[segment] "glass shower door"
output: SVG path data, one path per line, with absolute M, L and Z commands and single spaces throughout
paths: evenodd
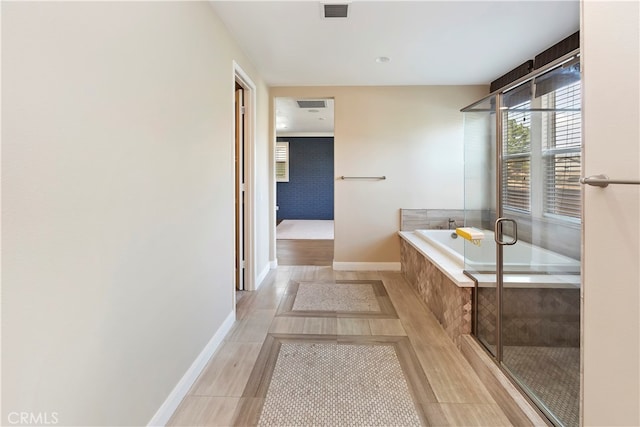
M 464 242 L 465 273 L 475 281 L 473 333 L 504 370 L 538 406 L 556 426 L 575 426 L 579 425 L 580 361 L 580 295 L 581 191 L 579 180 L 581 169 L 581 114 L 579 56 L 574 56 L 545 70 L 505 92 L 492 95 L 464 109 L 465 144 L 465 227 L 470 227 L 483 238 Z
M 501 349 L 496 352 L 504 367 L 553 422 L 559 425 L 574 426 L 579 425 L 580 357 L 580 203 L 581 127 L 579 63 L 556 68 L 504 94 L 501 98 L 501 207 L 505 221 L 496 225 L 497 241 L 503 241 L 501 265 L 502 275 L 500 333 Z

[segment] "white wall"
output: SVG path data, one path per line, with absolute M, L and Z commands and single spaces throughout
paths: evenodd
M 612 185 L 604 189 L 585 186 L 584 199 L 584 220 L 583 351 L 584 389 L 583 424 L 589 426 L 639 426 L 640 419 L 640 186 Z M 639 83 L 640 69 L 640 8 L 638 2 L 583 1 L 582 6 L 582 40 L 584 100 L 584 172 L 586 176 L 603 173 L 618 179 L 640 179 L 640 87 Z
M 258 183 L 268 182 L 268 91 L 206 2 L 2 2 L 2 253 L 2 425 L 11 411 L 56 414 L 61 425 L 143 425 L 147 423 L 200 352 L 233 311 L 234 219 L 233 159 L 233 60 L 237 60 L 258 86 Z M 268 266 L 268 236 L 259 232 L 257 271 Z M 260 184 L 258 216 L 269 217 L 265 184 Z
M 335 176 L 387 176 L 385 181 L 335 181 L 335 245 L 334 258 L 335 262 L 358 263 L 400 262 L 398 236 L 400 208 L 463 209 L 463 116 L 460 109 L 486 95 L 488 90 L 487 86 L 417 86 L 411 87 L 276 87 L 271 89 L 271 97 L 335 97 Z

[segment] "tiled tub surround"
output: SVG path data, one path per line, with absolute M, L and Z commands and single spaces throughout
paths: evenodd
M 529 289 L 523 288 L 503 288 L 503 295 L 502 338 L 505 346 L 580 347 L 580 289 L 538 288 Z M 495 337 L 494 332 L 496 318 L 495 287 L 479 287 L 477 294 L 479 308 L 478 329 L 485 332 L 482 337 L 486 344 L 491 345 L 495 344 Z
M 504 300 L 504 317 L 503 340 L 510 345 L 553 346 L 579 346 L 579 285 L 580 277 L 576 275 L 514 275 L 505 277 Z M 400 232 L 402 272 L 440 322 L 449 336 L 458 344 L 460 335 L 471 333 L 471 308 L 473 281 L 463 274 L 463 260 L 454 258 L 450 252 L 445 252 L 421 238 L 414 232 Z M 493 337 L 495 305 L 495 275 L 475 275 L 479 281 L 478 302 L 482 308 L 479 313 L 490 313 L 478 317 L 479 330 L 484 331 L 483 338 Z
M 443 327 L 446 333 L 459 348 L 461 336 L 471 333 L 471 326 L 472 292 L 473 282 L 461 273 L 452 277 L 444 273 L 437 265 L 433 258 L 427 257 L 424 252 L 417 249 L 419 238 L 409 233 L 401 233 L 401 258 L 402 272 L 409 284 L 415 289 Z M 437 259 L 439 254 L 434 253 L 431 255 Z M 447 262 L 446 258 L 440 261 Z
M 418 229 L 446 229 L 450 228 L 449 220 L 455 221 L 455 226 L 460 227 L 464 224 L 465 218 L 465 211 L 456 209 L 400 209 L 400 231 L 412 231 Z M 481 215 L 481 211 L 477 211 L 477 215 Z

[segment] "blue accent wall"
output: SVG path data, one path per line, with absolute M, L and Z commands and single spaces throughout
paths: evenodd
M 301 219 L 334 220 L 334 137 L 278 137 L 277 141 L 289 141 L 289 182 L 277 182 L 277 189 L 277 219 Z

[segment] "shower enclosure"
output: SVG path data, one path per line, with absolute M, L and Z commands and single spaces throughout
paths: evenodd
M 580 300 L 581 190 L 579 182 L 581 167 L 581 89 L 578 51 L 574 51 L 514 82 L 508 86 L 463 109 L 465 133 L 465 226 L 480 229 L 485 238 L 465 242 L 465 273 L 475 280 L 474 305 L 474 335 L 506 373 L 555 425 L 570 426 L 579 425 L 580 363 Z

